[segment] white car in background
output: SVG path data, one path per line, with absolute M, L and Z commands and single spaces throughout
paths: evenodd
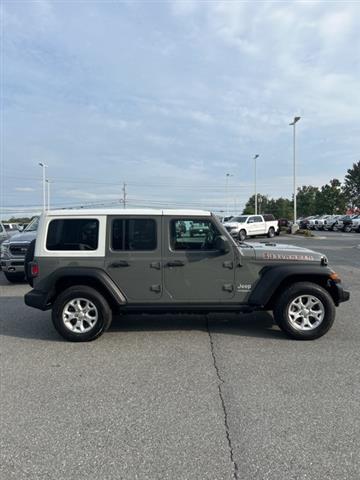
M 270 238 L 273 238 L 278 232 L 279 226 L 273 215 L 243 215 L 231 218 L 231 221 L 224 223 L 224 226 L 233 237 L 243 242 L 248 237 L 260 235 L 266 235 Z

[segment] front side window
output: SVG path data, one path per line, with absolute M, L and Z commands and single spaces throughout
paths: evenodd
M 96 219 L 56 219 L 49 223 L 46 246 L 47 250 L 73 251 L 84 250 L 96 250 L 98 246 L 99 221 Z
M 220 234 L 216 227 L 210 220 L 196 219 L 179 219 L 175 220 L 172 220 L 170 224 L 170 237 L 172 250 L 216 250 L 215 245 L 215 240 Z
M 157 240 L 156 221 L 152 219 L 115 219 L 112 224 L 111 246 L 113 250 L 138 251 L 148 251 L 155 250 L 157 246 Z

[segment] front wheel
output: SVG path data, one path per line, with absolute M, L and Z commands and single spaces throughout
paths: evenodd
M 67 340 L 75 342 L 81 342 L 94 340 L 105 332 L 109 328 L 112 318 L 112 312 L 108 303 L 104 297 L 96 289 L 86 286 L 71 286 L 59 294 L 53 306 L 52 313 L 52 320 L 55 328 L 60 335 Z
M 238 237 L 241 242 L 245 241 L 246 237 L 246 232 L 243 228 L 242 230 L 240 230 Z
M 283 331 L 289 336 L 294 339 L 305 340 L 310 340 L 318 338 L 324 335 L 331 327 L 335 318 L 335 306 L 331 297 L 327 291 L 319 285 L 309 282 L 300 282 L 292 285 L 283 292 L 278 300 L 274 310 L 274 317 L 276 322 Z

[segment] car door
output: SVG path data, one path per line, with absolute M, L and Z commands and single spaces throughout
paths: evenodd
M 162 294 L 161 246 L 161 216 L 131 216 L 121 215 L 119 216 L 109 216 L 107 222 L 107 243 L 105 265 L 106 271 L 123 293 L 129 302 L 140 303 L 156 302 L 161 300 Z
M 212 217 L 173 217 L 163 216 L 163 254 L 164 288 L 163 301 L 174 303 L 183 303 L 187 302 L 200 303 L 215 303 L 231 301 L 234 296 L 235 253 L 231 243 L 228 252 L 222 252 L 216 249 L 216 238 L 222 234 Z

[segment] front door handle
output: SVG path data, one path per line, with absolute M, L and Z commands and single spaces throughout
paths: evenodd
M 155 269 L 160 270 L 161 266 L 160 262 L 153 262 L 150 264 L 150 268 L 154 268 Z
M 157 293 L 161 292 L 161 286 L 158 284 L 153 284 L 155 285 L 151 285 L 150 290 Z
M 180 260 L 176 260 L 172 261 L 170 261 L 166 264 L 168 265 L 166 266 L 173 267 L 185 266 L 185 262 L 184 262 Z
M 126 261 L 122 260 L 120 261 L 114 262 L 109 265 L 109 267 L 114 268 L 128 267 L 129 265 L 130 264 Z

